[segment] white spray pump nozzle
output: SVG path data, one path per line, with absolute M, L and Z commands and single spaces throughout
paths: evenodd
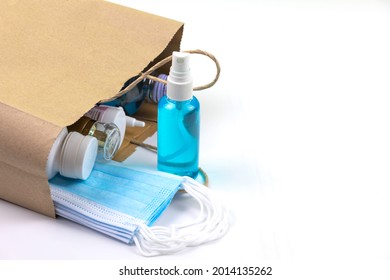
M 189 63 L 190 65 L 189 57 L 190 59 L 189 53 L 177 52 L 173 52 L 172 64 L 172 68 L 171 71 L 183 73 L 189 72 L 190 70 Z
M 173 100 L 180 101 L 188 100 L 192 98 L 193 94 L 193 80 L 191 75 L 190 64 L 190 54 L 182 52 L 173 52 L 172 57 L 172 64 L 169 75 L 167 79 L 167 97 Z
M 126 126 L 129 127 L 144 127 L 145 125 L 145 123 L 141 121 L 137 120 L 134 118 L 127 116 L 126 117 Z

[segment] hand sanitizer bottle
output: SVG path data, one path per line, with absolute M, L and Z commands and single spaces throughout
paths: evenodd
M 171 69 L 167 81 L 167 95 L 161 98 L 158 104 L 157 140 L 158 154 L 158 168 L 159 170 L 183 176 L 189 176 L 194 178 L 198 175 L 199 165 L 199 142 L 200 120 L 200 105 L 197 99 L 193 95 L 193 84 L 189 64 L 189 53 L 173 52 Z
M 111 101 L 101 103 L 100 105 L 105 105 L 115 107 L 123 107 L 124 112 L 129 116 L 135 114 L 144 101 L 145 100 L 150 103 L 158 103 L 158 101 L 166 92 L 166 85 L 162 83 L 153 81 L 146 78 L 140 82 L 134 87 L 125 94 Z M 139 75 L 128 80 L 124 85 L 121 90 L 125 88 L 137 79 Z M 163 74 L 159 74 L 158 78 L 166 81 L 167 75 Z M 152 73 L 153 76 L 157 76 L 157 73 Z

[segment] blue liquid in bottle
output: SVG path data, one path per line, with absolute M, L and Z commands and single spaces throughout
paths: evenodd
M 188 176 L 194 178 L 198 175 L 199 165 L 199 143 L 200 121 L 200 105 L 196 97 L 194 96 L 187 100 L 181 101 L 173 100 L 165 96 L 159 101 L 158 108 L 158 168 L 159 170 L 183 176 Z

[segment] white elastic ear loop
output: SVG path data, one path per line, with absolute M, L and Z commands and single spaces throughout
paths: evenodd
M 225 235 L 229 228 L 229 213 L 227 209 L 223 207 L 208 188 L 189 177 L 185 177 L 182 185 L 183 189 L 198 202 L 200 209 L 200 213 L 197 219 L 192 223 L 186 225 L 166 227 L 158 226 L 149 227 L 143 224 L 139 226 L 138 232 L 134 235 L 134 241 L 140 253 L 145 256 L 156 256 L 166 254 L 170 254 L 178 252 L 188 247 L 197 246 L 220 238 Z

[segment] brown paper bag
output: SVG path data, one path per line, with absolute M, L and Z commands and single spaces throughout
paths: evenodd
M 99 0 L 63 0 L 59 1 L 45 0 L 36 1 L 22 0 L 1 0 L 0 5 L 0 184 L 0 198 L 49 216 L 55 217 L 54 207 L 51 198 L 45 170 L 47 158 L 54 141 L 62 128 L 73 123 L 99 101 L 114 96 L 126 81 L 153 63 L 179 49 L 183 28 L 182 23 Z M 147 127 L 136 131 L 134 135 L 125 135 L 127 140 L 132 137 L 142 140 L 155 132 L 155 124 L 149 122 Z M 146 106 L 138 114 L 138 118 L 153 119 L 153 109 Z M 123 149 L 132 151 L 129 145 L 125 144 Z

